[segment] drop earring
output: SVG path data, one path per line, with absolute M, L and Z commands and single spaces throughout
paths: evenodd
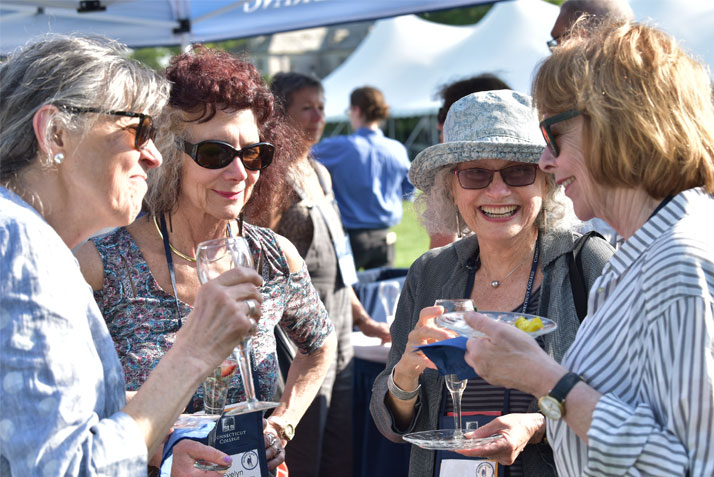
M 460 240 L 463 237 L 462 230 L 460 226 L 460 220 L 458 212 L 456 214 L 456 221 L 457 235 Z
M 56 153 L 53 157 L 53 162 L 58 165 L 62 163 L 64 161 L 65 157 L 63 153 Z

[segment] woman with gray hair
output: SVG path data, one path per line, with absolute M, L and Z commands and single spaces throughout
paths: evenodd
M 376 379 L 370 408 L 376 424 L 385 436 L 399 443 L 404 433 L 441 428 L 439 420 L 453 410 L 451 398 L 444 393 L 444 380 L 430 360 L 415 347 L 453 337 L 453 333 L 435 325 L 435 318 L 444 311 L 433 303 L 440 298 L 470 298 L 478 309 L 536 314 L 559 320 L 557 330 L 543 339 L 541 345 L 553 357 L 559 360 L 575 337 L 579 324 L 571 283 L 569 259 L 578 248 L 577 260 L 581 265 L 578 280 L 588 289 L 613 252 L 606 241 L 595 237 L 578 243 L 579 236 L 571 231 L 572 211 L 550 175 L 539 170 L 537 163 L 544 146 L 530 98 L 518 92 L 503 90 L 470 94 L 451 106 L 444 127 L 445 142 L 423 150 L 411 165 L 410 179 L 424 194 L 424 221 L 431 230 L 470 233 L 453 244 L 424 253 L 409 269 L 391 332 L 393 343 L 385 371 Z M 486 465 L 501 475 L 507 465 L 509 476 L 554 476 L 554 465 L 549 447 L 543 444 L 542 415 L 537 413 L 532 395 L 489 385 L 481 378 L 469 379 L 464 395 L 464 411 L 490 417 L 479 418 L 479 436 L 498 434 L 505 436 L 481 449 L 480 460 L 468 461 L 463 455 L 411 448 L 410 476 L 450 475 L 455 468 L 464 469 Z
M 252 327 L 245 300 L 259 300 L 260 276 L 248 269 L 234 269 L 203 285 L 197 292 L 197 305 L 172 347 L 128 403 L 121 366 L 100 311 L 70 249 L 102 228 L 129 224 L 139 211 L 147 186 L 147 172 L 163 163 L 155 144 L 157 118 L 168 100 L 169 82 L 127 58 L 128 49 L 112 41 L 94 38 L 50 36 L 14 52 L 0 67 L 0 372 L 2 412 L 0 419 L 0 475 L 146 475 L 148 458 L 157 450 L 196 387 Z M 204 459 L 224 459 L 224 454 L 208 447 Z

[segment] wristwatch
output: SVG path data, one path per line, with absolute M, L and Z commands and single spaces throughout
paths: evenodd
M 561 419 L 565 414 L 565 409 L 563 405 L 566 397 L 575 385 L 584 379 L 574 372 L 569 372 L 562 377 L 548 394 L 539 398 L 538 403 L 539 408 L 544 415 L 549 418 L 555 420 Z
M 294 426 L 286 421 L 285 419 L 275 416 L 271 416 L 266 419 L 273 424 L 278 430 L 281 438 L 285 439 L 287 441 L 291 441 L 295 434 Z

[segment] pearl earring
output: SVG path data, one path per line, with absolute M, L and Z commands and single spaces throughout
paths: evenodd
M 62 163 L 63 162 L 65 158 L 63 153 L 56 153 L 53 157 L 53 162 L 58 165 Z

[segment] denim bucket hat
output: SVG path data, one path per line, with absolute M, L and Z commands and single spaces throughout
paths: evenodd
M 444 143 L 433 145 L 419 153 L 411 164 L 409 174 L 410 181 L 421 191 L 428 191 L 433 184 L 436 172 L 442 167 L 480 159 L 502 159 L 516 162 L 537 163 L 544 148 L 545 143 L 539 128 L 537 113 L 529 96 L 510 90 L 498 90 L 470 94 L 454 103 L 449 110 L 444 126 Z

